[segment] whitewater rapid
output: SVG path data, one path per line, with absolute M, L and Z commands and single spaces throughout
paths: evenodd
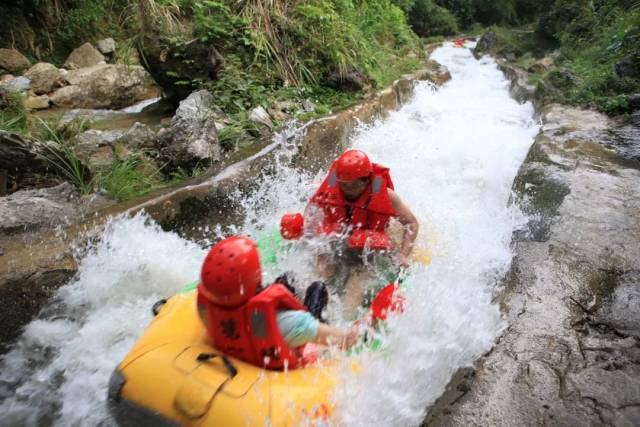
M 432 261 L 428 267 L 415 267 L 409 275 L 408 303 L 404 315 L 391 318 L 392 331 L 383 351 L 358 355 L 363 370 L 357 375 L 345 368 L 334 397 L 337 406 L 336 423 L 347 426 L 417 426 L 422 422 L 427 408 L 440 396 L 453 373 L 486 352 L 506 325 L 497 305 L 491 301 L 511 261 L 510 240 L 513 230 L 524 224 L 522 214 L 509 204 L 512 182 L 538 130 L 531 104 L 520 104 L 509 97 L 508 83 L 491 58 L 474 59 L 470 51 L 447 44 L 430 56 L 450 69 L 452 80 L 438 89 L 425 82 L 418 84 L 412 101 L 383 121 L 359 128 L 350 145 L 368 152 L 373 161 L 390 167 L 398 195 L 411 207 L 421 223 L 419 242 L 431 249 Z M 0 425 L 43 425 L 76 426 L 111 424 L 105 405 L 107 385 L 111 372 L 133 345 L 152 317 L 150 307 L 155 301 L 178 291 L 183 285 L 196 279 L 207 249 L 162 229 L 143 215 L 112 220 L 99 240 L 81 260 L 77 276 L 60 290 L 38 319 L 29 324 L 13 349 L 0 360 Z M 235 194 L 246 213 L 242 223 L 209 231 L 210 241 L 236 233 L 258 236 L 262 230 L 274 229 L 282 212 L 301 210 L 323 176 L 323 171 L 300 171 L 288 167 L 287 162 L 296 151 L 295 144 L 284 143 L 276 174 L 260 179 L 260 184 L 252 194 Z M 300 253 L 265 271 L 266 281 L 285 268 L 298 271 L 302 276 L 310 274 L 303 266 L 310 256 Z

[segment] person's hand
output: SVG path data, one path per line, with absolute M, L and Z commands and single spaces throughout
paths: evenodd
M 344 343 L 343 347 L 345 350 L 351 348 L 357 341 L 359 337 L 360 331 L 359 325 L 354 325 L 356 326 L 351 327 L 346 333 L 344 340 Z
M 398 257 L 398 262 L 400 266 L 406 268 L 410 266 L 410 260 L 408 256 L 404 254 L 399 254 Z

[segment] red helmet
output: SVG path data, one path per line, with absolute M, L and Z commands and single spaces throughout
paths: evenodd
M 368 177 L 372 171 L 372 165 L 367 155 L 363 152 L 359 150 L 347 150 L 336 160 L 336 176 L 339 181 L 354 181 L 360 178 Z
M 205 298 L 217 305 L 232 307 L 242 305 L 250 298 L 255 295 L 261 283 L 262 274 L 258 251 L 254 242 L 247 237 L 236 236 L 222 240 L 212 247 L 204 261 L 201 272 L 201 281 L 198 287 L 198 291 L 203 294 Z
M 290 240 L 294 240 L 299 238 L 303 235 L 304 229 L 304 219 L 301 213 L 296 213 L 294 214 L 286 214 L 282 216 L 280 224 L 280 231 L 283 238 Z

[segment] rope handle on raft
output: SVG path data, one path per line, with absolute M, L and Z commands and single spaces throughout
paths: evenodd
M 230 376 L 230 378 L 234 378 L 238 373 L 237 369 L 229 359 L 225 356 L 220 354 L 212 353 L 200 353 L 196 359 L 199 362 L 206 362 L 214 358 L 219 357 L 221 358 Z

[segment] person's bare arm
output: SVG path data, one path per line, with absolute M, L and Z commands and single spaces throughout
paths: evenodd
M 388 190 L 392 205 L 393 208 L 397 214 L 397 218 L 404 227 L 402 242 L 399 252 L 399 256 L 401 265 L 408 266 L 408 258 L 411 251 L 419 230 L 418 220 L 409 208 L 393 190 Z
M 342 349 L 347 349 L 354 345 L 358 336 L 358 332 L 357 328 L 352 328 L 345 330 L 333 327 L 323 323 L 318 323 L 318 332 L 313 342 L 318 344 L 327 345 L 335 345 Z

